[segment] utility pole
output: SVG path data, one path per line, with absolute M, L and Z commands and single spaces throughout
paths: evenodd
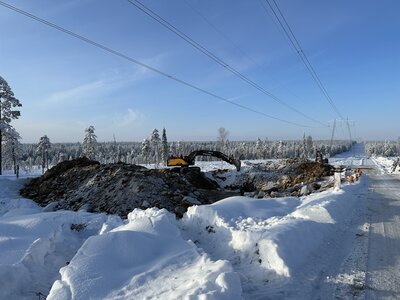
M 334 121 L 332 129 L 331 137 L 329 147 L 329 152 L 331 152 L 333 144 L 333 140 L 336 127 L 336 119 L 334 119 Z

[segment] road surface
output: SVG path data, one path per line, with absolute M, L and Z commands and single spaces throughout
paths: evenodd
M 350 262 L 344 262 L 352 265 L 354 274 L 364 274 L 360 277 L 355 276 L 357 283 L 352 293 L 345 296 L 342 292 L 335 296 L 340 299 L 400 299 L 400 175 L 384 174 L 383 168 L 379 168 L 374 161 L 365 156 L 362 144 L 357 144 L 353 151 L 349 156 L 342 159 L 348 164 L 370 167 L 370 169 L 364 169 L 367 176 L 367 184 L 368 190 L 366 194 L 367 200 L 365 221 L 367 230 L 363 241 L 356 243 L 354 251 L 358 256 L 350 259 Z
M 366 279 L 366 299 L 400 299 L 400 179 L 398 175 L 379 174 L 376 172 L 369 172 L 368 211 L 369 224 L 367 266 Z

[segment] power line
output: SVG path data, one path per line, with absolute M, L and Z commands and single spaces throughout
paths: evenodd
M 330 105 L 340 118 L 344 119 L 343 118 L 340 112 L 333 101 L 319 77 L 306 55 L 301 46 L 298 40 L 294 34 L 286 19 L 275 0 L 272 0 L 277 10 L 274 9 L 273 5 L 271 5 L 270 0 L 265 0 L 273 13 L 275 17 L 278 21 L 283 31 L 303 63 L 313 79 Z
M 233 40 L 217 27 L 196 8 L 186 0 L 184 0 L 187 6 L 188 6 L 206 23 L 218 34 L 220 35 L 232 45 L 241 55 L 245 57 L 254 64 L 261 68 L 261 66 L 251 57 L 242 50 Z
M 239 53 L 244 57 L 250 62 L 261 70 L 262 70 L 265 75 L 270 76 L 271 76 L 271 74 L 267 74 L 264 67 L 260 65 L 260 63 L 245 51 L 227 35 L 220 29 L 216 26 L 196 8 L 187 0 L 184 0 L 184 1 L 188 7 L 189 7 L 207 24 L 218 34 L 221 36 L 233 46 L 237 51 Z M 296 98 L 298 101 L 302 101 L 302 100 L 299 96 L 295 94 L 286 87 L 285 86 L 286 91 Z M 264 2 L 261 0 L 259 0 L 265 11 L 269 14 L 271 14 L 270 13 L 265 6 L 264 8 Z M 271 16 L 278 30 L 282 30 L 277 23 L 273 17 Z M 276 78 L 272 77 L 272 80 L 273 78 L 276 82 Z
M 126 0 L 131 4 L 163 26 L 191 45 L 195 48 L 214 61 L 223 67 L 242 80 L 255 88 L 275 101 L 286 107 L 291 110 L 314 122 L 319 124 L 322 126 L 327 127 L 327 125 L 307 115 L 293 107 L 266 90 L 262 87 L 231 66 L 213 53 L 197 42 L 181 31 L 173 25 L 139 1 L 137 0 Z
M 265 117 L 289 124 L 301 127 L 315 128 L 315 126 L 310 126 L 294 122 L 276 117 L 265 113 L 244 105 L 235 102 L 192 84 L 144 63 L 137 60 L 131 57 L 97 42 L 78 34 L 71 31 L 53 23 L 43 19 L 23 10 L 2 1 L 0 1 L 0 5 L 16 12 L 64 33 L 82 41 L 93 46 L 101 49 L 114 55 L 124 59 L 130 62 L 143 67 L 170 79 L 181 84 L 203 93 L 212 97 L 240 108 L 260 115 Z

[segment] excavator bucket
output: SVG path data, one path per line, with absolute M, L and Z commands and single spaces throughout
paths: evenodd
M 239 160 L 233 159 L 232 158 L 231 163 L 236 167 L 237 171 L 240 171 L 241 165 L 241 161 Z

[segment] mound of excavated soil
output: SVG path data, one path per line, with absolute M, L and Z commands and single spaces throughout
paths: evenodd
M 43 206 L 56 202 L 54 209 L 68 209 L 77 210 L 84 208 L 93 212 L 103 212 L 117 214 L 124 217 L 135 208 L 157 207 L 166 209 L 179 215 L 185 212 L 187 207 L 196 204 L 208 204 L 226 197 L 223 190 L 219 196 L 217 183 L 206 177 L 196 169 L 183 173 L 168 169 L 150 169 L 140 166 L 121 163 L 102 165 L 95 161 L 91 161 L 86 158 L 80 158 L 74 160 L 62 162 L 46 172 L 43 176 L 33 179 L 20 191 L 21 195 L 34 200 Z
M 239 188 L 242 192 L 251 193 L 260 197 L 265 197 L 296 196 L 310 193 L 321 188 L 320 182 L 324 181 L 327 176 L 333 175 L 332 165 L 319 163 L 300 158 L 293 158 L 281 160 L 251 163 L 247 163 L 248 167 L 247 171 L 242 173 L 231 185 L 225 187 L 235 188 Z M 221 184 L 223 184 L 224 176 L 219 170 L 212 173 L 214 179 Z M 305 186 L 308 188 L 303 188 Z
M 49 170 L 42 176 L 31 180 L 20 192 L 22 196 L 32 199 L 43 206 L 50 206 L 46 209 L 65 209 L 78 210 L 83 208 L 92 212 L 104 212 L 124 217 L 135 208 L 142 208 L 155 207 L 164 208 L 181 216 L 190 205 L 208 204 L 230 196 L 246 193 L 250 196 L 259 197 L 272 197 L 304 195 L 321 188 L 321 179 L 332 174 L 332 166 L 301 159 L 294 159 L 280 160 L 276 162 L 250 163 L 239 173 L 219 170 L 211 173 L 207 178 L 198 168 L 180 169 L 150 169 L 140 166 L 120 163 L 103 165 L 85 158 L 81 158 L 63 162 Z M 233 181 L 227 180 L 230 175 Z

